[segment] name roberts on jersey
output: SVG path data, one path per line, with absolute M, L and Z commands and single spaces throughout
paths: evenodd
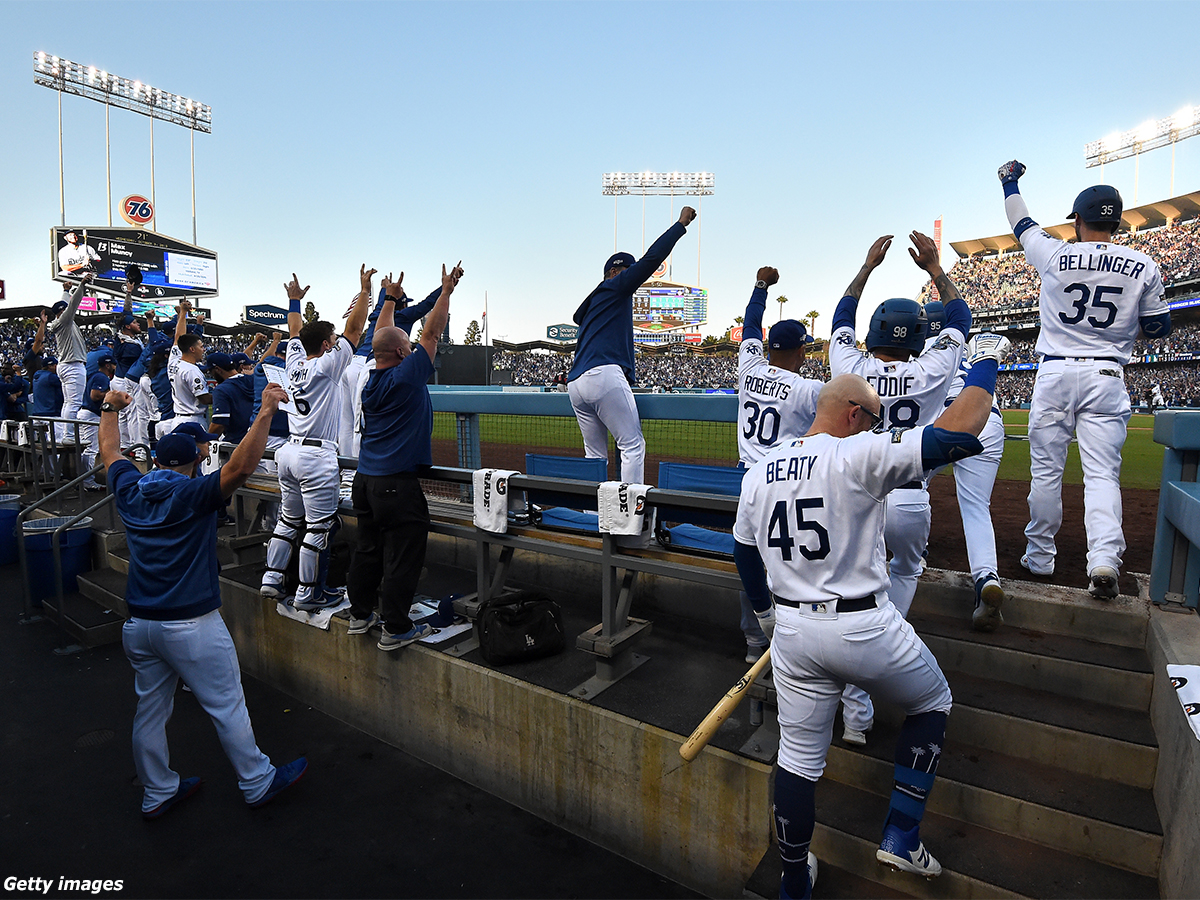
M 763 397 L 784 400 L 788 398 L 790 390 L 789 384 L 772 380 L 777 370 L 772 367 L 769 371 L 769 377 L 747 376 L 745 380 L 745 389 Z

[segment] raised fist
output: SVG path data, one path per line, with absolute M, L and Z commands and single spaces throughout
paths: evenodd
M 760 268 L 757 272 L 757 280 L 765 282 L 767 286 L 771 286 L 777 283 L 779 279 L 779 273 L 777 269 L 773 267 L 766 266 Z
M 1011 160 L 1000 167 L 997 174 L 1002 184 L 1007 184 L 1015 182 L 1025 173 L 1026 169 L 1025 165 L 1015 160 Z

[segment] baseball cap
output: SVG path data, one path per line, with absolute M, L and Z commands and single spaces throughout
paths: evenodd
M 624 252 L 618 252 L 609 257 L 604 266 L 603 272 L 606 274 L 608 270 L 615 266 L 621 266 L 627 268 L 633 265 L 635 259 L 630 253 Z
M 207 432 L 201 425 L 195 422 L 184 422 L 177 426 L 170 434 L 187 435 L 199 442 L 208 442 L 220 440 L 220 435 Z
M 106 352 L 99 355 L 96 361 L 98 366 L 112 363 L 115 363 L 115 360 L 111 353 Z
M 58 361 L 57 358 L 53 356 L 45 356 L 42 362 L 43 366 L 57 365 Z
M 195 460 L 198 456 L 198 450 L 195 440 L 188 434 L 177 431 L 166 435 L 157 441 L 155 456 L 160 465 L 172 467 L 184 465 Z
M 216 367 L 225 370 L 232 370 L 237 367 L 232 357 L 228 354 L 219 351 L 208 353 L 205 360 L 207 370 Z
M 68 301 L 61 300 L 54 303 L 51 308 L 50 315 L 52 317 L 56 317 L 68 307 Z
M 780 321 L 771 327 L 769 334 L 769 348 L 774 349 L 794 349 L 813 342 L 813 338 L 808 334 L 804 325 L 797 320 L 790 319 Z
M 238 352 L 231 355 L 231 359 L 234 365 L 238 367 L 252 364 L 254 362 L 246 353 Z
M 133 315 L 126 315 L 121 318 L 120 325 L 121 328 L 126 328 L 134 322 L 135 318 Z

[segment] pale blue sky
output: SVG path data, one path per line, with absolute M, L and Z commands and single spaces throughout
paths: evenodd
M 283 302 L 282 283 L 295 269 L 325 318 L 339 317 L 356 289 L 359 263 L 405 273 L 410 294 L 422 295 L 436 286 L 441 263 L 462 260 L 467 273 L 451 305 L 456 341 L 488 300 L 491 338 L 533 339 L 569 316 L 599 279 L 613 244 L 614 201 L 600 193 L 603 171 L 713 171 L 717 190 L 702 206 L 701 283 L 710 291 L 710 333 L 719 334 L 743 311 L 758 266 L 777 265 L 792 317 L 820 309 L 817 334 L 827 335 L 832 308 L 876 235 L 926 230 L 943 214 L 947 243 L 1007 230 L 995 168 L 1014 155 L 1030 167 L 1022 186 L 1035 219 L 1061 223 L 1079 189 L 1101 179 L 1083 165 L 1085 143 L 1200 102 L 1200 90 L 1174 36 L 1198 32 L 1200 5 L 1189 3 L 321 3 L 0 3 L 0 160 L 0 270 L 11 305 L 53 301 L 47 232 L 59 222 L 55 94 L 32 83 L 32 55 L 40 49 L 211 104 L 214 134 L 196 136 L 198 244 L 219 252 L 221 295 L 213 304 L 217 321 L 233 322 L 245 303 Z M 105 224 L 104 108 L 96 102 L 65 96 L 67 224 Z M 155 128 L 159 231 L 191 241 L 187 131 L 160 123 Z M 148 119 L 112 110 L 112 199 L 150 191 Z M 864 308 L 891 296 L 912 296 L 924 279 L 898 243 L 864 295 Z M 1169 196 L 1170 149 L 1143 156 L 1137 193 L 1142 203 Z M 1175 162 L 1175 193 L 1200 189 L 1200 139 L 1180 143 Z M 619 202 L 619 249 L 642 249 L 641 200 Z M 695 281 L 698 235 L 694 224 L 674 256 L 676 280 Z M 647 244 L 671 223 L 668 197 L 646 203 Z M 1133 206 L 1134 161 L 1106 165 L 1104 174 Z

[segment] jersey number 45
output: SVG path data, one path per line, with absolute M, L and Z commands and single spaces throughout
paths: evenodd
M 777 548 L 785 562 L 793 559 L 793 548 L 797 549 L 806 560 L 822 560 L 827 557 L 830 551 L 829 534 L 825 527 L 818 522 L 804 517 L 807 510 L 824 508 L 824 498 L 795 498 L 794 503 L 795 521 L 789 520 L 789 514 L 792 507 L 786 500 L 780 500 L 775 503 L 769 523 L 767 546 Z M 797 534 L 806 531 L 814 533 L 819 545 L 814 549 L 804 543 L 798 546 L 792 536 L 794 530 Z

